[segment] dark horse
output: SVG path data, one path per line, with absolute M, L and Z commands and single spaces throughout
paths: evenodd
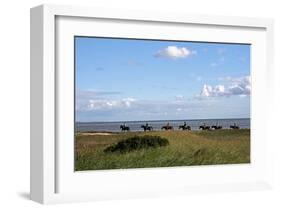
M 204 125 L 200 125 L 199 128 L 199 129 L 206 130 L 210 130 L 210 126 L 206 126 L 204 123 Z
M 171 126 L 167 124 L 167 125 L 161 127 L 161 130 L 164 130 L 162 129 L 167 130 L 173 130 L 173 126 Z
M 141 125 L 141 128 L 143 128 L 145 132 L 146 131 L 152 131 L 153 129 L 153 127 L 151 126 L 145 125 Z
M 222 126 L 217 125 L 213 125 L 212 127 L 211 125 L 211 128 L 217 130 L 218 129 L 222 129 Z
M 130 131 L 130 127 L 125 125 L 120 125 L 121 132 L 122 131 Z
M 230 125 L 230 128 L 233 129 L 239 129 L 241 128 L 237 125 L 236 124 L 235 122 L 234 125 Z
M 191 127 L 188 125 L 181 125 L 177 128 L 179 129 L 186 130 L 191 130 Z

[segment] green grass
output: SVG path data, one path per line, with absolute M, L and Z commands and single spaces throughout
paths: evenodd
M 250 129 L 242 129 L 240 130 L 227 130 L 205 131 L 158 131 L 146 133 L 139 132 L 135 133 L 124 133 L 108 135 L 88 135 L 80 133 L 76 135 L 75 151 L 76 156 L 75 161 L 75 170 L 79 171 L 84 170 L 95 170 L 114 169 L 137 168 L 160 167 L 199 165 L 230 164 L 250 163 Z M 130 137 L 137 136 L 149 135 L 158 136 L 168 139 L 170 145 L 162 147 L 142 149 L 135 151 L 125 153 L 115 152 L 103 152 L 106 148 Z

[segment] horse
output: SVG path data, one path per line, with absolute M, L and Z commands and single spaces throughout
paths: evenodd
M 161 130 L 165 129 L 166 130 L 173 130 L 173 126 L 167 125 L 164 126 L 163 127 L 162 125 Z
M 181 125 L 177 128 L 179 129 L 186 130 L 191 130 L 191 127 L 187 125 Z
M 214 125 L 212 126 L 211 127 L 211 128 L 217 130 L 218 129 L 222 129 L 222 126 Z
M 143 128 L 145 132 L 146 131 L 152 131 L 153 129 L 153 127 L 151 126 L 145 125 L 141 125 L 141 128 Z
M 202 125 L 201 126 L 200 124 L 199 129 L 206 130 L 210 130 L 210 126 Z
M 120 125 L 121 132 L 122 131 L 130 131 L 130 127 L 125 125 Z
M 240 127 L 234 123 L 234 125 L 230 125 L 230 129 L 240 129 Z

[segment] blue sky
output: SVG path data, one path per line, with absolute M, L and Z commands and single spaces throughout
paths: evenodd
M 250 94 L 251 90 L 250 79 L 250 45 L 194 42 L 188 42 L 141 40 L 80 37 L 75 37 L 76 49 L 75 53 L 76 87 L 76 121 L 114 121 L 192 119 L 219 118 L 250 118 Z

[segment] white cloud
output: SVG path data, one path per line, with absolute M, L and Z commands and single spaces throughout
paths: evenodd
M 220 85 L 212 86 L 205 84 L 204 85 L 201 91 L 200 96 L 203 97 L 215 97 L 224 96 L 228 96 L 229 94 L 226 89 L 224 85 Z
M 184 47 L 171 46 L 167 46 L 169 47 L 159 50 L 155 55 L 155 57 L 163 57 L 172 59 L 185 58 L 189 57 L 189 56 L 197 54 L 198 53 L 194 50 L 190 50 Z
M 79 113 L 84 114 L 94 114 L 97 116 L 111 114 L 119 115 L 126 114 L 137 114 L 141 115 L 148 114 L 156 116 L 164 114 L 164 112 L 172 112 L 185 111 L 191 108 L 197 108 L 199 104 L 193 104 L 189 101 L 187 101 L 183 95 L 179 94 L 175 96 L 174 100 L 139 100 L 132 97 L 120 98 L 120 95 L 108 94 L 112 92 L 104 92 L 100 93 L 89 91 L 79 91 L 79 95 L 77 92 L 76 107 L 76 109 Z
M 122 92 L 114 91 L 105 91 L 93 90 L 89 89 L 91 90 L 77 90 L 76 92 L 76 96 L 79 100 L 86 99 L 101 97 L 107 96 L 110 95 L 117 95 L 122 94 Z
M 79 110 L 84 111 L 88 110 L 91 106 L 89 102 L 90 101 L 96 101 L 93 103 L 97 103 L 92 105 L 93 106 L 100 104 L 102 104 L 103 101 L 109 101 L 105 99 L 108 97 L 115 97 L 118 95 L 119 97 L 122 93 L 123 92 L 113 91 L 104 91 L 94 90 L 88 89 L 90 90 L 77 90 L 76 93 L 76 110 L 81 111 Z M 108 102 L 108 106 L 110 106 L 112 104 Z
M 85 109 L 83 109 L 87 111 L 96 110 L 102 110 L 111 109 L 126 108 L 130 108 L 136 100 L 137 99 L 131 98 L 123 98 L 125 99 L 117 100 L 99 99 L 90 99 L 87 104 Z
M 229 88 L 230 92 L 235 95 L 250 95 L 251 91 L 251 81 L 250 76 L 244 76 L 246 77 L 235 78 L 231 80 L 232 84 Z
M 211 97 L 227 97 L 236 95 L 242 97 L 244 97 L 250 95 L 251 91 L 251 85 L 250 76 L 247 76 L 243 77 L 235 78 L 227 77 L 225 78 L 228 83 L 228 84 L 221 85 L 221 84 L 213 86 L 205 84 L 204 85 L 201 91 L 200 95 L 197 96 L 199 99 Z M 222 78 L 218 79 L 222 81 Z

